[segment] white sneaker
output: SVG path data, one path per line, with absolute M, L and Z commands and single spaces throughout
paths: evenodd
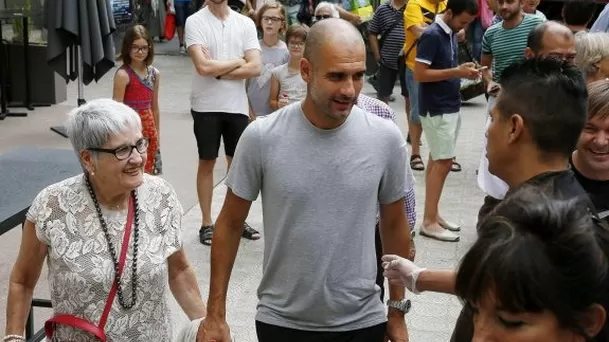
M 180 45 L 179 53 L 182 54 L 186 54 L 187 52 L 186 48 L 184 48 L 186 47 L 182 45 L 181 47 Z

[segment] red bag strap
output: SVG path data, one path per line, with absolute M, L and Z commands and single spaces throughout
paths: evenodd
M 121 252 L 119 259 L 118 273 L 117 277 L 121 277 L 124 267 L 130 239 L 133 222 L 134 212 L 135 210 L 133 196 L 130 196 L 128 214 L 122 245 Z M 109 293 L 108 299 L 107 301 L 99 323 L 99 327 L 103 330 L 107 321 L 116 293 L 118 289 L 119 280 L 120 279 L 116 278 L 113 283 L 112 287 Z
M 48 339 L 52 340 L 55 324 L 61 324 L 68 325 L 87 332 L 99 338 L 103 342 L 107 341 L 104 330 L 118 287 L 118 278 L 115 277 L 105 306 L 99 324 L 96 325 L 84 319 L 70 315 L 64 314 L 57 315 L 45 322 L 45 334 Z M 135 207 L 133 195 L 131 196 L 129 202 L 128 214 L 119 261 L 118 277 L 122 275 L 126 259 L 133 222 Z

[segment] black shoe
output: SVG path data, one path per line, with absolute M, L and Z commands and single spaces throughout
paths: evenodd
M 249 225 L 250 224 L 244 223 L 244 229 L 242 235 L 242 237 L 250 240 L 256 240 L 260 239 L 260 233 Z
M 201 226 L 200 230 L 199 231 L 199 235 L 200 243 L 204 245 L 211 246 L 212 242 L 213 233 L 214 225 L 210 225 L 208 226 Z

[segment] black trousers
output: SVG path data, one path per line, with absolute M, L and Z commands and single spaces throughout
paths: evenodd
M 292 329 L 275 326 L 256 321 L 256 331 L 259 342 L 383 342 L 386 330 L 386 323 L 367 328 L 343 332 L 315 332 Z

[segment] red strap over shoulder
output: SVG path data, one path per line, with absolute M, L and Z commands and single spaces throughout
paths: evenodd
M 104 330 L 118 287 L 118 278 L 113 281 L 104 310 L 97 326 L 86 320 L 75 316 L 63 314 L 57 315 L 45 322 L 45 334 L 48 339 L 52 340 L 55 324 L 61 324 L 71 326 L 77 329 L 85 331 L 99 338 L 101 342 L 106 342 L 106 338 Z M 118 277 L 120 277 L 123 271 L 129 246 L 129 242 L 133 224 L 133 220 L 135 209 L 134 199 L 131 195 L 129 202 L 128 215 L 126 224 L 124 234 L 119 261 Z

